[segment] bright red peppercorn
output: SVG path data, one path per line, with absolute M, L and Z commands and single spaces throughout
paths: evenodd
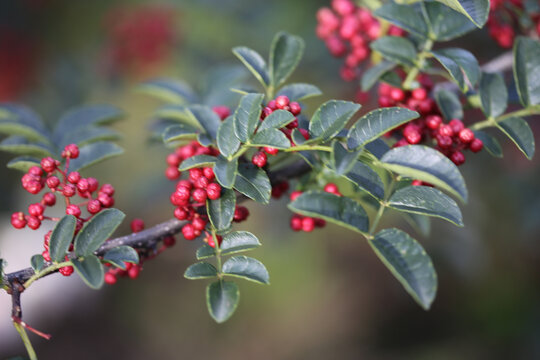
M 266 165 L 267 161 L 267 157 L 265 153 L 263 152 L 258 152 L 252 156 L 252 163 L 257 166 L 259 167 L 263 167 Z
M 221 195 L 221 187 L 219 184 L 215 183 L 210 183 L 207 187 L 206 191 L 207 193 L 208 198 L 212 200 L 217 200 Z

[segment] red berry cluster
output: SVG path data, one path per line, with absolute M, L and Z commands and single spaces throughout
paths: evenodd
M 322 219 L 299 215 L 300 214 L 294 214 L 290 220 L 290 226 L 293 231 L 299 231 L 310 232 L 317 228 L 321 228 L 326 225 L 326 221 Z M 336 184 L 332 183 L 328 183 L 324 188 L 324 191 L 340 196 L 342 196 Z M 290 195 L 290 201 L 294 201 L 296 198 L 302 194 L 302 191 L 293 191 Z
M 309 134 L 307 130 L 299 127 L 299 123 L 297 117 L 301 112 L 301 105 L 297 102 L 291 102 L 289 98 L 283 94 L 269 101 L 261 113 L 260 120 L 262 121 L 276 110 L 283 110 L 288 111 L 295 116 L 295 120 L 294 120 L 281 130 L 291 142 L 291 146 L 296 146 L 295 145 L 291 138 L 292 131 L 297 128 L 299 130 L 306 140 L 309 139 Z M 265 147 L 253 155 L 252 160 L 253 164 L 259 167 L 264 167 L 267 163 L 267 155 L 275 155 L 279 153 L 278 149 L 271 147 Z
M 370 56 L 370 43 L 383 35 L 382 31 L 381 24 L 371 13 L 368 9 L 358 6 L 351 0 L 332 0 L 330 8 L 325 7 L 318 10 L 317 17 L 318 24 L 316 30 L 317 36 L 324 41 L 330 53 L 336 57 L 344 57 L 344 64 L 340 72 L 342 78 L 346 81 L 352 81 L 358 76 L 358 67 Z M 401 29 L 393 25 L 388 28 L 388 35 L 399 36 L 404 36 L 405 32 Z
M 176 241 L 173 236 L 168 236 L 163 239 L 163 246 L 155 253 L 148 253 L 141 250 L 139 252 L 139 264 L 125 263 L 125 269 L 116 268 L 112 268 L 110 263 L 104 265 L 109 268 L 105 274 L 105 283 L 112 285 L 116 283 L 119 277 L 128 277 L 131 279 L 136 279 L 139 275 L 143 268 L 143 264 L 145 260 L 148 260 L 153 258 L 168 248 L 174 246 Z M 143 220 L 139 219 L 133 219 L 130 225 L 132 232 L 135 233 L 142 231 L 145 226 Z
M 521 18 L 525 12 L 523 0 L 491 0 L 490 5 L 491 9 L 487 24 L 490 36 L 503 48 L 512 48 L 516 34 L 516 30 L 525 34 L 530 31 L 540 35 L 540 13 L 532 14 L 528 13 L 532 20 L 533 28 L 527 29 L 523 28 L 524 23 Z
M 79 148 L 74 143 L 66 146 L 60 155 L 66 159 L 64 169 L 61 166 L 61 162 L 50 157 L 43 158 L 38 166 L 32 166 L 21 179 L 23 188 L 31 194 L 38 195 L 46 186 L 51 190 L 43 195 L 41 201 L 28 206 L 28 215 L 21 212 L 12 213 L 11 223 L 14 228 L 21 229 L 27 226 L 34 230 L 39 228 L 43 220 L 51 220 L 56 221 L 60 219 L 44 215 L 47 207 L 55 206 L 57 199 L 55 193 L 64 197 L 66 206 L 65 213 L 77 217 L 76 233 L 82 228 L 83 224 L 104 208 L 108 208 L 114 205 L 114 187 L 109 184 L 105 184 L 100 187 L 97 179 L 91 177 L 83 178 L 77 171 L 69 172 L 69 161 L 79 156 Z M 51 261 L 49 253 L 49 242 L 51 231 L 45 235 L 43 256 L 46 261 Z M 74 271 L 71 267 L 60 268 L 62 274 L 68 276 Z M 84 206 L 90 216 L 85 218 L 81 217 Z M 74 205 L 75 194 L 84 200 Z
M 463 150 L 468 149 L 476 153 L 483 149 L 483 142 L 479 139 L 475 138 L 473 131 L 465 127 L 462 121 L 458 119 L 452 119 L 448 123 L 444 123 L 439 110 L 434 100 L 428 97 L 430 88 L 429 84 L 424 80 L 426 86 L 415 89 L 411 91 L 405 91 L 385 83 L 381 83 L 378 89 L 379 99 L 379 104 L 383 107 L 397 106 L 404 107 L 417 111 L 421 114 L 420 118 L 410 122 L 394 131 L 400 135 L 400 137 L 393 147 L 405 146 L 411 144 L 418 144 L 422 142 L 429 144 L 435 142 L 436 148 L 444 154 L 458 166 L 465 162 L 465 156 Z

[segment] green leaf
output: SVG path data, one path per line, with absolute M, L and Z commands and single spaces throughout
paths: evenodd
M 279 130 L 270 128 L 257 132 L 254 137 L 250 140 L 251 145 L 261 147 L 265 146 L 272 147 L 279 149 L 284 149 L 288 148 L 292 145 L 289 140 L 283 132 Z
M 100 141 L 116 141 L 122 138 L 119 132 L 104 127 L 92 126 L 81 128 L 71 133 L 65 135 L 62 139 L 58 144 L 58 149 L 63 149 L 67 145 L 72 143 L 76 144 L 80 147 L 89 144 Z
M 328 193 L 321 191 L 307 191 L 302 194 L 291 203 L 288 206 L 290 210 L 305 216 L 309 216 L 323 219 L 364 234 L 368 231 L 369 221 L 365 210 L 355 201 L 349 198 Z
M 221 120 L 217 114 L 209 107 L 201 105 L 192 105 L 187 109 L 202 127 L 205 131 L 212 139 L 216 139 L 217 135 L 217 131 L 221 124 Z
M 204 245 L 198 248 L 196 252 L 196 256 L 197 260 L 199 260 L 209 258 L 215 256 L 215 249 L 206 244 L 204 244 Z
M 209 219 L 211 223 L 216 230 L 222 230 L 226 229 L 231 225 L 234 215 L 236 202 L 236 198 L 235 194 L 233 190 L 224 190 L 220 198 L 216 200 L 207 200 L 207 207 Z
M 216 268 L 211 264 L 206 262 L 201 262 L 190 265 L 186 270 L 183 276 L 188 279 L 197 279 L 212 278 L 217 276 L 218 272 Z
M 232 51 L 242 62 L 257 79 L 265 88 L 270 84 L 270 75 L 269 77 L 267 66 L 265 61 L 260 54 L 253 50 L 246 47 L 235 47 Z
M 170 126 L 166 128 L 162 135 L 163 141 L 166 144 L 177 141 L 186 140 L 191 140 L 195 139 L 197 135 L 201 132 L 201 130 L 193 126 L 186 124 L 176 124 Z
M 498 74 L 482 73 L 479 90 L 483 113 L 488 117 L 497 117 L 503 114 L 507 108 L 508 98 L 508 91 L 502 75 Z
M 295 83 L 284 86 L 277 93 L 277 95 L 284 95 L 288 97 L 290 101 L 300 101 L 316 96 L 322 95 L 321 90 L 317 87 L 311 84 L 303 83 Z
M 221 156 L 218 156 L 215 162 L 213 170 L 215 174 L 216 178 L 219 184 L 224 187 L 230 189 L 233 187 L 237 173 L 238 161 L 238 157 L 233 160 L 229 161 L 225 158 Z
M 264 119 L 256 131 L 259 132 L 268 129 L 279 129 L 287 125 L 295 120 L 295 116 L 291 112 L 284 110 L 275 110 L 268 116 Z
M 332 148 L 332 157 L 331 159 L 333 168 L 338 175 L 342 175 L 350 171 L 354 165 L 357 158 L 362 150 L 353 151 L 349 151 L 338 141 L 334 141 Z
M 188 106 L 178 105 L 168 105 L 160 107 L 156 112 L 155 115 L 158 119 L 173 121 L 176 123 L 183 123 L 188 125 L 200 127 L 200 125 L 194 117 L 189 110 Z
M 35 273 L 41 270 L 45 264 L 45 260 L 41 254 L 36 254 L 31 257 L 31 266 Z M 0 258 L 0 277 L 2 274 L 2 263 Z M 1 286 L 2 282 L 0 282 Z
M 181 104 L 197 103 L 197 96 L 186 82 L 168 79 L 156 79 L 144 83 L 138 86 L 136 90 L 155 97 L 168 103 Z
M 367 165 L 359 161 L 357 161 L 349 172 L 343 176 L 350 181 L 359 189 L 365 191 L 370 195 L 379 200 L 384 199 L 384 185 L 378 174 L 372 169 Z
M 435 0 L 461 13 L 468 17 L 478 28 L 482 28 L 485 24 L 487 20 L 489 12 L 490 6 L 490 0 Z
M 208 147 L 212 145 L 213 143 L 213 142 L 212 138 L 205 133 L 199 133 L 197 136 L 197 140 L 199 144 L 205 147 Z
M 406 233 L 398 229 L 385 229 L 378 233 L 373 240 L 369 242 L 375 252 L 384 264 L 400 282 L 406 290 L 425 310 L 429 309 L 435 297 L 437 289 L 437 275 L 434 269 L 432 261 L 420 244 Z
M 179 171 L 185 171 L 193 168 L 206 167 L 210 167 L 214 165 L 217 159 L 215 156 L 205 155 L 196 155 L 183 160 L 179 167 Z
M 231 254 L 250 250 L 255 248 L 261 245 L 259 241 L 256 236 L 249 232 L 245 231 L 234 231 L 236 232 L 231 232 L 224 236 L 220 248 L 222 255 Z
M 369 151 L 372 154 L 378 159 L 380 159 L 386 152 L 390 150 L 390 148 L 386 142 L 380 138 L 378 138 L 370 142 L 365 145 L 365 149 Z
M 20 171 L 27 172 L 31 166 L 40 166 L 40 159 L 32 157 L 25 156 L 21 156 L 15 158 L 8 162 L 7 167 L 11 169 L 15 169 Z
M 103 267 L 98 257 L 94 255 L 90 254 L 81 259 L 73 259 L 72 262 L 74 268 L 84 282 L 90 287 L 94 289 L 98 289 L 102 287 L 104 280 L 104 272 Z
M 291 138 L 293 141 L 295 145 L 301 145 L 305 143 L 306 141 L 305 137 L 303 135 L 298 129 L 299 128 L 295 128 L 291 133 Z
M 540 42 L 537 40 L 520 36 L 515 40 L 514 47 L 514 76 L 519 96 L 522 104 L 526 107 L 540 104 Z
M 113 143 L 109 142 L 97 142 L 81 147 L 79 157 L 71 160 L 70 165 L 70 171 L 79 171 L 87 167 L 95 164 L 110 158 L 123 154 L 123 149 L 117 145 Z
M 352 117 L 361 107 L 361 105 L 351 102 L 345 101 L 331 100 L 326 102 L 318 108 L 311 119 L 309 126 L 309 132 L 312 138 L 321 138 L 324 142 L 336 136 L 345 126 Z
M 480 68 L 477 60 L 472 53 L 466 50 L 457 48 L 447 48 L 431 52 L 434 56 L 447 70 L 463 92 L 467 91 L 469 87 L 463 74 L 465 74 L 473 88 L 476 84 L 480 76 Z
M 490 135 L 482 131 L 478 130 L 474 131 L 475 135 L 476 138 L 480 139 L 483 143 L 484 144 L 483 148 L 489 153 L 493 156 L 498 158 L 502 158 L 503 156 L 502 148 L 500 144 L 497 139 Z
M 111 250 L 107 251 L 103 257 L 103 261 L 115 265 L 115 266 L 124 270 L 126 269 L 126 262 L 135 264 L 139 263 L 139 256 L 136 250 L 129 246 L 122 245 L 111 249 Z
M 49 156 L 53 156 L 54 150 L 45 144 L 32 142 L 25 138 L 21 136 L 11 136 L 0 142 L 0 150 L 15 154 L 27 156 L 33 156 L 41 158 Z
M 274 38 L 271 45 L 269 61 L 271 83 L 275 88 L 281 85 L 295 70 L 302 57 L 305 45 L 303 41 L 300 37 L 289 34 L 285 32 L 279 32 Z
M 2 104 L 0 107 L 0 111 L 4 112 L 7 114 L 0 119 L 0 133 L 8 135 L 17 135 L 22 136 L 30 140 L 51 143 L 50 134 L 39 116 L 34 111 L 27 107 L 21 105 L 11 104 Z
M 54 228 L 50 237 L 49 246 L 49 250 L 50 256 L 52 261 L 56 262 L 60 262 L 64 261 L 65 256 L 68 251 L 73 239 L 77 221 L 73 215 L 66 215 L 59 220 L 56 224 Z
M 246 94 L 241 99 L 239 105 L 234 114 L 234 131 L 237 137 L 241 142 L 246 143 L 250 139 L 259 123 L 261 111 L 262 110 L 261 105 L 265 95 L 259 94 Z
M 238 304 L 240 295 L 238 287 L 235 283 L 222 280 L 219 280 L 208 285 L 206 293 L 207 305 L 209 313 L 216 322 L 222 323 L 228 320 L 232 315 L 236 309 Z
M 220 126 L 217 135 L 217 144 L 221 154 L 225 157 L 233 156 L 238 150 L 241 144 L 234 132 L 234 120 L 233 116 L 228 116 L 223 122 Z
M 411 41 L 403 37 L 391 36 L 385 36 L 378 39 L 370 44 L 371 49 L 380 53 L 388 60 L 409 66 L 414 66 L 417 53 L 415 46 Z
M 431 219 L 426 216 L 413 213 L 400 212 L 400 214 L 415 230 L 417 232 L 425 237 L 429 236 L 431 232 Z
M 403 5 L 392 3 L 386 3 L 374 11 L 373 15 L 384 19 L 408 32 L 424 38 L 428 37 L 428 28 L 421 14 L 415 7 L 408 5 Z
M 88 106 L 79 107 L 66 112 L 59 120 L 55 127 L 54 134 L 55 143 L 59 143 L 62 140 L 70 137 L 70 134 L 75 133 L 83 129 L 93 126 L 113 123 L 114 122 L 122 118 L 125 114 L 119 108 L 109 105 L 86 105 Z
M 121 223 L 126 215 L 119 210 L 112 208 L 110 209 L 105 209 L 92 217 L 83 227 L 76 237 L 74 244 L 75 254 L 78 256 L 86 256 L 91 254 L 99 248 L 112 234 Z
M 416 145 L 410 145 L 391 149 L 381 158 L 382 166 L 401 175 L 428 182 L 448 191 L 458 196 L 467 202 L 468 194 L 464 179 L 455 164 L 451 162 L 448 158 L 438 151 L 426 146 Z
M 269 203 L 272 187 L 269 178 L 264 170 L 250 164 L 239 164 L 238 171 L 235 181 L 234 188 L 244 195 L 255 201 L 265 204 Z
M 458 38 L 467 33 L 477 29 L 475 25 L 464 15 L 446 6 L 436 2 L 422 2 L 430 30 L 430 37 L 434 40 L 441 42 L 442 41 L 447 41 Z
M 519 149 L 519 150 L 523 152 L 530 161 L 534 154 L 535 150 L 535 146 L 534 135 L 531 129 L 528 124 L 524 119 L 516 117 L 512 117 L 504 120 L 497 123 L 497 127 L 515 143 Z
M 460 101 L 458 97 L 453 92 L 445 90 L 440 90 L 435 93 L 435 99 L 441 112 L 443 116 L 446 120 L 459 119 L 463 119 L 463 109 Z
M 396 63 L 384 60 L 378 64 L 370 68 L 362 74 L 361 85 L 362 91 L 367 91 L 376 84 L 379 79 L 386 73 L 393 69 L 396 65 Z
M 347 138 L 347 144 L 350 149 L 357 149 L 365 144 L 378 138 L 387 132 L 402 125 L 403 124 L 419 117 L 418 113 L 405 108 L 396 107 L 377 109 L 370 112 L 359 119 L 352 127 L 349 131 Z
M 263 264 L 259 261 L 253 258 L 244 256 L 234 256 L 229 259 L 223 264 L 222 271 L 224 275 L 234 276 L 245 279 L 251 281 L 263 284 L 269 284 L 269 275 L 267 270 Z
M 440 191 L 434 188 L 425 186 L 409 186 L 398 190 L 391 196 L 388 202 L 388 206 L 397 210 L 425 215 L 438 217 L 451 222 L 459 226 L 463 226 L 462 214 L 456 202 Z

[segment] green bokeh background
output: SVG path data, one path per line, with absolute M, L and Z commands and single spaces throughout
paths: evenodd
M 241 303 L 231 321 L 219 326 L 209 318 L 204 300 L 205 281 L 189 281 L 181 277 L 186 267 L 195 260 L 194 251 L 198 245 L 182 241 L 154 261 L 146 263 L 138 281 L 121 280 L 114 286 L 101 289 L 96 305 L 68 310 L 53 323 L 32 324 L 55 335 L 50 342 L 31 336 L 41 359 L 342 359 L 540 359 L 540 165 L 536 159 L 529 163 L 508 140 L 503 140 L 505 157 L 498 161 L 484 152 L 469 156 L 462 169 L 472 198 L 463 208 L 466 227 L 460 228 L 435 220 L 430 238 L 422 238 L 398 218 L 388 217 L 382 225 L 397 224 L 416 236 L 431 255 L 439 276 L 439 294 L 429 313 L 418 307 L 378 260 L 364 240 L 353 233 L 331 225 L 308 235 L 290 232 L 288 225 L 290 214 L 281 200 L 267 207 L 250 204 L 251 216 L 242 228 L 256 233 L 264 245 L 252 254 L 266 264 L 271 276 L 271 286 L 241 283 Z M 150 76 L 172 76 L 197 84 L 214 65 L 238 63 L 229 49 L 244 44 L 265 54 L 273 35 L 281 29 L 304 37 L 307 52 L 293 79 L 318 85 L 326 95 L 308 104 L 312 107 L 328 98 L 353 99 L 357 87 L 339 80 L 339 61 L 330 57 L 323 44 L 314 36 L 315 13 L 326 1 L 201 0 L 160 2 L 144 1 L 101 1 L 38 0 L 1 3 L 0 22 L 21 29 L 37 46 L 35 74 L 18 100 L 35 108 L 51 125 L 66 108 L 86 103 L 108 102 L 126 110 L 126 118 L 114 126 L 125 135 L 120 144 L 126 151 L 125 155 L 95 167 L 91 174 L 117 187 L 116 206 L 126 212 L 129 218 L 142 217 L 149 226 L 172 216 L 168 195 L 174 186 L 163 179 L 165 148 L 148 142 L 147 122 L 159 102 L 133 91 L 136 84 Z M 170 57 L 144 75 L 126 73 L 104 74 L 98 70 L 102 52 L 108 41 L 103 19 L 114 7 L 135 8 L 142 5 L 164 6 L 174 15 L 177 37 Z M 6 217 L 28 200 L 20 189 L 18 172 L 2 169 L 0 179 L 2 191 L 0 207 Z M 499 51 L 484 31 L 469 36 L 459 45 L 474 50 L 482 63 Z M 22 234 L 41 248 L 41 240 L 25 229 Z M 5 354 L 0 348 L 0 358 L 25 352 L 22 346 Z M 2 165 L 10 158 L 0 153 Z M 540 132 L 533 119 L 531 123 L 536 134 Z

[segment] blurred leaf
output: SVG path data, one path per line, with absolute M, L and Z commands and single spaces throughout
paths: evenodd
M 241 142 L 246 143 L 253 135 L 260 121 L 261 105 L 265 95 L 259 94 L 246 94 L 241 99 L 239 105 L 234 114 L 234 131 L 237 137 Z
M 24 137 L 20 136 L 11 136 L 0 142 L 0 150 L 3 151 L 15 154 L 33 157 L 37 157 L 41 158 L 49 156 L 53 156 L 54 150 L 45 144 L 41 143 L 32 142 Z
M 218 275 L 217 269 L 211 264 L 206 262 L 200 262 L 191 265 L 187 268 L 183 276 L 188 279 L 197 279 L 212 278 Z
M 103 267 L 98 257 L 91 254 L 86 256 L 82 260 L 76 259 L 72 259 L 73 266 L 75 270 L 79 275 L 84 282 L 90 287 L 94 289 L 98 289 L 102 287 L 104 280 L 104 272 Z
M 275 110 L 268 116 L 264 119 L 258 128 L 257 132 L 268 129 L 279 129 L 287 125 L 295 120 L 295 116 L 291 112 L 284 110 Z
M 103 261 L 114 265 L 119 268 L 125 270 L 126 268 L 125 262 L 136 264 L 139 263 L 139 256 L 136 250 L 129 246 L 124 245 L 113 248 L 105 253 L 103 257 Z
M 182 81 L 167 79 L 156 79 L 144 83 L 138 86 L 137 89 L 139 91 L 155 97 L 166 102 L 176 104 L 184 104 L 195 103 L 198 101 L 197 96 L 188 84 Z
M 381 158 L 382 166 L 401 175 L 428 182 L 446 190 L 466 201 L 468 197 L 467 189 L 463 178 L 456 165 L 440 152 L 426 146 L 416 145 L 410 145 L 391 149 Z
M 504 120 L 497 123 L 498 128 L 514 142 L 519 149 L 519 150 L 523 152 L 530 161 L 534 155 L 535 149 L 535 144 L 534 135 L 529 125 L 524 119 L 516 117 L 512 117 Z
M 436 2 L 422 2 L 428 22 L 431 32 L 431 36 L 438 41 L 447 41 L 458 38 L 467 33 L 477 29 L 477 27 L 464 15 L 446 6 Z
M 207 200 L 207 206 L 209 219 L 211 223 L 216 230 L 221 230 L 226 229 L 230 226 L 234 216 L 236 201 L 236 197 L 234 191 L 226 189 L 222 193 L 220 198 L 216 200 Z
M 490 0 L 435 0 L 467 16 L 478 28 L 482 28 L 485 24 L 488 18 L 490 7 Z
M 240 294 L 237 286 L 234 282 L 230 282 L 222 280 L 219 280 L 208 285 L 206 294 L 208 311 L 214 320 L 219 323 L 223 323 L 230 318 L 236 309 L 239 301 Z
M 508 98 L 508 92 L 503 77 L 499 74 L 482 73 L 479 90 L 483 113 L 488 117 L 497 117 L 503 114 L 507 108 Z
M 372 169 L 367 165 L 359 161 L 357 161 L 349 172 L 344 175 L 345 178 L 349 180 L 359 189 L 365 191 L 370 195 L 379 200 L 384 199 L 384 185 L 378 174 Z
M 276 88 L 282 84 L 295 70 L 302 57 L 305 45 L 303 40 L 297 36 L 291 35 L 285 32 L 279 32 L 274 38 L 271 45 L 269 60 L 270 83 Z
M 295 128 L 291 133 L 291 138 L 293 141 L 295 145 L 301 145 L 305 143 L 306 141 L 305 137 L 304 136 L 298 129 L 299 128 Z
M 353 102 L 333 100 L 329 100 L 319 107 L 314 114 L 309 124 L 309 133 L 311 134 L 311 138 L 321 138 L 324 142 L 334 137 L 344 128 L 347 123 L 362 106 Z
M 11 104 L 2 104 L 0 107 L 0 111 L 4 111 L 6 115 L 0 119 L 0 133 L 8 135 L 17 135 L 22 136 L 30 140 L 51 143 L 50 134 L 39 116 L 29 108 L 21 105 Z
M 370 44 L 371 49 L 382 54 L 387 60 L 410 66 L 414 66 L 417 53 L 415 46 L 411 41 L 403 37 L 391 36 L 385 36 L 376 40 Z
M 391 196 L 388 202 L 388 206 L 397 210 L 438 217 L 451 222 L 459 226 L 463 226 L 462 214 L 456 202 L 437 189 L 425 186 L 409 186 L 398 190 Z
M 425 310 L 429 309 L 435 297 L 437 289 L 437 276 L 430 258 L 420 244 L 406 233 L 398 229 L 385 229 L 376 234 L 374 239 L 369 242 L 375 252 L 384 264 L 400 282 L 406 290 Z
M 234 231 L 236 232 L 231 232 L 224 236 L 221 244 L 220 248 L 222 255 L 226 255 L 241 252 L 250 250 L 255 248 L 261 245 L 259 241 L 256 236 L 249 232 L 245 231 Z
M 540 42 L 536 39 L 519 36 L 514 43 L 514 76 L 518 93 L 522 104 L 526 107 L 540 104 Z
M 425 237 L 429 237 L 431 230 L 431 219 L 426 216 L 414 213 L 410 213 L 400 212 L 400 215 L 419 233 Z
M 384 60 L 377 65 L 373 66 L 363 73 L 361 80 L 361 85 L 362 91 L 368 91 L 371 87 L 375 85 L 380 78 L 386 73 L 393 69 L 396 65 L 396 63 Z
M 253 50 L 246 47 L 233 47 L 233 52 L 242 62 L 257 79 L 265 88 L 270 84 L 270 77 L 268 73 L 268 69 L 265 61 L 260 54 Z
M 347 137 L 347 144 L 350 149 L 357 149 L 365 144 L 378 138 L 389 131 L 402 125 L 403 124 L 419 117 L 418 113 L 405 108 L 397 107 L 376 109 L 361 117 L 351 128 Z
M 197 135 L 201 130 L 197 128 L 187 124 L 175 124 L 167 127 L 162 134 L 163 142 L 167 144 L 175 141 L 186 140 L 191 140 L 195 139 Z
M 69 171 L 79 171 L 89 166 L 105 160 L 115 156 L 121 155 L 124 152 L 122 148 L 115 144 L 110 142 L 97 142 L 81 147 L 80 150 L 79 157 L 71 160 Z
M 60 262 L 64 261 L 65 256 L 68 251 L 73 239 L 77 221 L 73 215 L 64 215 L 56 224 L 54 228 L 50 237 L 49 244 L 49 253 L 52 261 L 56 262 Z
M 447 48 L 431 52 L 434 56 L 447 70 L 463 92 L 468 91 L 468 85 L 463 75 L 464 72 L 473 87 L 474 87 L 478 81 L 480 74 L 480 68 L 477 60 L 473 54 L 466 50 L 457 48 Z
M 293 83 L 283 87 L 277 92 L 277 96 L 284 95 L 288 97 L 290 101 L 300 101 L 316 96 L 322 95 L 321 90 L 317 87 L 311 84 L 303 83 Z
M 118 140 L 122 137 L 119 132 L 103 127 L 93 126 L 89 126 L 80 128 L 68 134 L 64 135 L 58 144 L 58 149 L 63 149 L 67 145 L 72 143 L 76 144 L 80 147 L 94 142 L 103 141 L 114 141 Z
M 241 144 L 234 132 L 234 120 L 233 116 L 228 116 L 222 123 L 219 128 L 217 135 L 217 144 L 221 154 L 225 157 L 229 157 L 235 154 L 238 150 Z
M 321 191 L 308 191 L 303 193 L 292 202 L 288 206 L 291 211 L 306 216 L 320 218 L 361 233 L 365 233 L 368 231 L 369 221 L 365 210 L 355 201 L 349 198 L 343 196 L 339 196 Z
M 230 189 L 233 187 L 237 173 L 238 162 L 238 158 L 233 160 L 229 161 L 225 158 L 221 156 L 218 156 L 214 165 L 213 171 L 214 171 L 216 178 L 220 185 L 226 188 Z
M 440 110 L 443 116 L 446 120 L 459 119 L 463 119 L 463 109 L 460 101 L 458 97 L 453 92 L 445 90 L 440 90 L 435 93 L 435 99 Z
M 477 130 L 478 131 L 474 131 L 475 135 L 475 137 L 479 139 L 483 142 L 484 146 L 483 148 L 489 153 L 493 156 L 500 158 L 502 158 L 503 157 L 502 148 L 500 144 L 497 139 L 483 131 Z
M 250 164 L 239 164 L 238 171 L 235 181 L 234 188 L 244 195 L 260 203 L 267 204 L 270 199 L 272 187 L 269 178 L 264 170 Z
M 428 37 L 428 28 L 421 14 L 415 7 L 408 5 L 403 5 L 392 3 L 385 3 L 374 11 L 373 15 L 384 19 L 408 32 L 424 38 Z
M 15 158 L 8 162 L 7 167 L 11 169 L 15 169 L 20 171 L 27 172 L 31 166 L 40 166 L 40 159 L 32 157 L 25 156 L 21 156 Z
M 263 264 L 259 261 L 253 258 L 244 256 L 234 256 L 227 260 L 223 265 L 222 271 L 224 275 L 234 276 L 245 279 L 251 281 L 263 284 L 269 284 L 269 275 L 267 270 Z
M 205 155 L 194 155 L 182 161 L 182 162 L 179 166 L 179 171 L 185 171 L 194 168 L 205 167 L 209 167 L 214 165 L 217 159 L 215 156 Z
M 91 254 L 99 248 L 112 234 L 121 223 L 125 217 L 124 213 L 117 209 L 112 208 L 110 209 L 105 209 L 92 217 L 83 227 L 77 235 L 75 239 L 74 246 L 75 254 L 78 256 L 86 256 Z
M 102 125 L 111 123 L 120 119 L 124 114 L 119 108 L 109 105 L 87 105 L 73 109 L 65 113 L 59 120 L 55 127 L 54 134 L 55 143 L 59 143 L 63 139 L 69 138 L 71 133 L 79 131 L 80 129 L 87 128 L 90 126 Z

